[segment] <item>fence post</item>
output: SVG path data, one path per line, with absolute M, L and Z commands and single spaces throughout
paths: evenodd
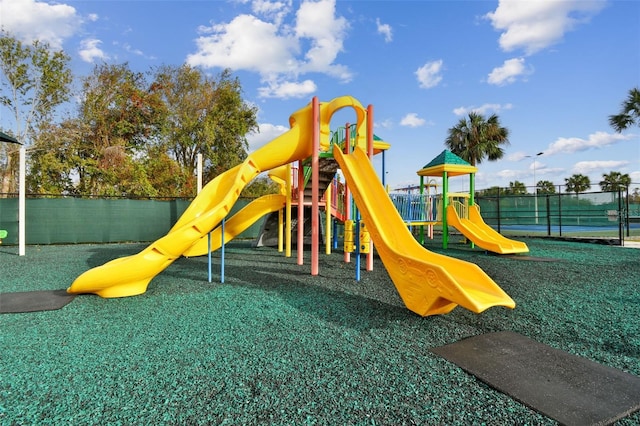
M 498 186 L 497 197 L 497 223 L 497 230 L 499 234 L 501 231 L 501 218 L 500 199 L 500 189 Z
M 547 220 L 547 236 L 551 237 L 551 221 L 550 202 L 550 196 L 548 193 L 546 196 L 546 200 Z
M 562 201 L 562 197 L 561 193 L 558 193 L 558 222 L 559 232 L 559 236 L 562 236 L 562 204 L 561 199 Z
M 627 186 L 625 190 L 625 209 L 626 215 L 625 213 L 626 225 L 626 236 L 629 237 L 630 235 L 630 228 L 629 207 L 629 187 Z
M 622 197 L 621 199 L 622 192 L 620 188 L 618 188 L 618 216 L 619 238 L 619 245 L 622 246 L 624 245 L 624 223 L 625 217 L 624 208 L 622 202 Z

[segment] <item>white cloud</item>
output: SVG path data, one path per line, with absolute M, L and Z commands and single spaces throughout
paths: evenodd
M 488 114 L 492 112 L 497 113 L 504 110 L 509 110 L 513 108 L 513 104 L 509 103 L 503 105 L 501 104 L 493 104 L 487 103 L 477 107 L 473 106 L 465 107 L 459 107 L 454 109 L 453 113 L 458 116 L 463 116 L 473 112 L 484 115 Z
M 318 90 L 316 84 L 311 80 L 306 80 L 302 82 L 287 82 L 269 81 L 266 87 L 258 88 L 259 96 L 263 98 L 278 98 L 282 99 L 297 98 L 304 98 Z
M 443 64 L 443 60 L 438 60 L 432 61 L 426 63 L 415 72 L 419 83 L 419 87 L 427 89 L 437 86 L 443 78 L 441 74 Z
M 377 18 L 376 21 L 377 29 L 378 33 L 384 36 L 385 42 L 389 43 L 390 42 L 391 42 L 393 37 L 392 30 L 391 26 L 388 24 L 382 24 L 379 18 Z
M 526 174 L 524 172 L 520 170 L 505 169 L 496 173 L 497 176 L 502 179 L 516 179 L 520 178 Z
M 572 173 L 588 174 L 600 171 L 603 172 L 610 172 L 608 171 L 619 169 L 629 164 L 629 162 L 627 161 L 603 160 L 598 161 L 582 161 L 575 164 L 572 169 Z
M 52 4 L 31 0 L 0 0 L 0 9 L 2 13 L 2 28 L 19 39 L 29 44 L 35 40 L 48 43 L 54 50 L 60 50 L 65 39 L 71 37 L 79 28 L 83 20 L 77 13 L 74 7 L 63 4 Z
M 380 128 L 389 129 L 393 127 L 393 121 L 389 119 L 385 119 L 385 120 L 378 121 L 378 120 L 375 121 L 374 126 L 376 128 Z
M 192 66 L 200 66 L 206 68 L 226 68 L 250 70 L 266 75 L 274 73 L 291 72 L 296 69 L 296 65 L 293 54 L 298 48 L 297 41 L 292 37 L 279 35 L 277 25 L 263 21 L 252 15 L 239 15 L 227 24 L 215 24 L 210 27 L 203 27 L 199 29 L 203 35 L 196 40 L 197 52 L 187 56 L 187 63 Z
M 82 60 L 89 63 L 93 63 L 97 59 L 105 60 L 109 58 L 99 46 L 103 41 L 96 39 L 86 39 L 81 41 L 80 48 L 78 52 Z
M 286 15 L 290 13 L 292 4 L 292 0 L 284 1 L 286 2 L 280 1 L 254 0 L 252 4 L 252 10 L 255 14 L 263 16 L 274 21 L 275 25 L 280 25 Z
M 289 130 L 289 128 L 281 125 L 276 125 L 268 123 L 259 123 L 259 133 L 254 133 L 247 136 L 247 138 L 249 145 L 249 152 L 252 152 Z
M 257 0 L 252 3 L 254 13 L 264 16 L 265 20 L 253 15 L 244 14 L 236 17 L 228 23 L 220 23 L 198 29 L 202 35 L 196 40 L 196 52 L 187 56 L 187 63 L 192 66 L 199 66 L 205 68 L 230 68 L 234 70 L 245 70 L 259 73 L 266 86 L 259 89 L 260 97 L 297 97 L 304 96 L 316 90 L 315 82 L 308 80 L 297 82 L 299 76 L 309 73 L 318 73 L 325 74 L 346 82 L 352 80 L 352 74 L 348 67 L 335 62 L 338 56 L 343 50 L 343 41 L 346 37 L 349 26 L 345 18 L 336 16 L 335 0 L 306 1 L 301 3 L 296 13 L 294 25 L 283 24 L 286 15 L 291 13 L 291 1 L 270 2 L 262 0 Z M 308 45 L 306 52 L 302 47 Z
M 419 116 L 415 113 L 408 113 L 406 116 L 401 119 L 400 124 L 400 125 L 404 126 L 413 127 L 418 127 L 423 126 L 426 122 L 426 120 L 418 117 Z
M 333 64 L 338 55 L 343 49 L 343 42 L 349 26 L 345 18 L 335 16 L 335 0 L 322 0 L 313 2 L 307 1 L 302 3 L 297 11 L 295 33 L 299 40 L 306 38 L 311 40 L 311 47 L 305 55 L 307 62 L 302 64 L 302 70 L 309 72 L 321 72 L 337 77 L 346 82 L 351 80 L 351 74 L 345 66 Z
M 495 68 L 489 73 L 487 81 L 490 84 L 501 86 L 513 83 L 520 77 L 525 77 L 533 72 L 531 68 L 525 67 L 525 58 L 514 58 L 512 59 L 505 60 L 502 66 Z
M 552 0 L 540 1 L 500 0 L 496 10 L 485 15 L 491 22 L 494 28 L 502 32 L 499 39 L 499 44 L 504 51 L 512 51 L 518 49 L 523 49 L 529 55 L 562 41 L 565 33 L 571 31 L 579 24 L 587 22 L 605 6 L 606 2 L 599 0 Z
M 632 139 L 635 135 L 624 135 L 616 133 L 612 134 L 600 131 L 589 135 L 588 139 L 584 139 L 575 137 L 569 138 L 559 138 L 548 146 L 548 148 L 544 150 L 545 154 L 549 155 L 562 153 L 567 154 L 584 151 L 591 149 L 600 149 L 617 143 L 621 141 Z

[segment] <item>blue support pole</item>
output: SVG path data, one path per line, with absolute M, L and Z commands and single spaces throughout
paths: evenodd
M 208 257 L 208 282 L 211 283 L 212 281 L 212 265 L 211 244 L 211 231 L 210 231 L 207 236 L 208 236 L 208 251 L 207 249 Z
M 356 270 L 356 281 L 360 282 L 360 268 L 361 270 L 360 264 L 361 260 L 360 251 L 360 219 L 361 219 L 359 210 L 356 208 L 355 230 L 354 233 L 355 252 L 356 258 L 355 266 Z
M 224 283 L 225 279 L 225 237 L 224 239 L 225 231 L 225 224 L 226 218 L 223 218 L 221 226 L 222 231 L 221 236 L 221 283 Z

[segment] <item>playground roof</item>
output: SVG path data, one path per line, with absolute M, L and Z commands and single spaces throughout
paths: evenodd
M 0 142 L 6 142 L 20 144 L 17 139 L 2 132 L 0 132 Z
M 389 143 L 382 140 L 381 138 L 374 134 L 373 139 L 373 143 L 374 155 L 376 155 L 381 152 L 390 148 L 390 144 Z
M 444 150 L 430 162 L 416 173 L 420 176 L 440 176 L 445 172 L 447 172 L 449 176 L 456 176 L 470 174 L 477 172 L 477 168 L 473 166 L 455 154 L 447 150 Z

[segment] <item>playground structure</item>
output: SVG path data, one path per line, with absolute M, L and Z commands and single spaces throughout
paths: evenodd
M 417 172 L 420 177 L 420 184 L 416 187 L 404 188 L 407 194 L 391 194 L 394 203 L 406 223 L 410 226 L 420 226 L 419 240 L 424 244 L 424 225 L 429 227 L 429 237 L 433 239 L 433 225 L 442 225 L 442 234 L 443 248 L 447 250 L 449 239 L 449 226 L 452 226 L 462 233 L 472 244 L 492 252 L 500 254 L 510 254 L 525 253 L 530 251 L 525 243 L 506 238 L 485 223 L 480 213 L 479 207 L 474 201 L 474 185 L 476 168 L 448 150 L 444 150 L 430 162 Z M 469 175 L 469 192 L 449 192 L 449 177 Z M 442 193 L 437 195 L 437 185 L 432 178 L 425 185 L 425 178 L 442 177 Z M 415 190 L 419 190 L 419 194 L 411 194 Z M 430 192 L 435 188 L 434 193 Z
M 311 183 L 312 246 L 311 253 L 311 274 L 318 275 L 318 225 L 320 168 L 332 163 L 341 169 L 346 181 L 346 200 L 352 195 L 356 206 L 356 223 L 364 222 L 371 238 L 368 249 L 367 268 L 373 260 L 371 243 L 374 245 L 398 292 L 408 309 L 423 316 L 447 313 L 459 305 L 477 313 L 494 306 L 515 307 L 515 303 L 478 265 L 434 253 L 426 249 L 412 236 L 377 176 L 370 159 L 374 154 L 373 107 L 365 109 L 355 98 L 344 96 L 322 104 L 316 99 L 290 116 L 290 130 L 248 156 L 243 163 L 223 173 L 207 184 L 167 234 L 137 254 L 114 260 L 81 274 L 68 289 L 69 293 L 94 293 L 106 298 L 138 295 L 145 292 L 150 281 L 180 256 L 199 254 L 210 233 L 227 222 L 225 229 L 220 228 L 218 241 L 223 243 L 247 223 L 270 211 L 285 210 L 284 233 L 288 257 L 291 249 L 291 208 L 293 188 L 290 179 L 286 179 L 284 192 L 255 202 L 227 221 L 226 216 L 244 187 L 261 172 L 277 169 L 272 175 L 288 177 L 291 163 L 297 162 L 299 172 L 308 164 L 309 174 L 297 173 L 297 201 L 299 205 L 307 204 L 304 192 L 309 179 Z M 355 138 L 350 138 L 350 132 L 345 132 L 344 143 L 333 143 L 330 137 L 330 120 L 335 112 L 348 106 L 356 112 Z M 298 264 L 303 264 L 302 232 L 298 231 Z M 304 209 L 298 207 L 298 224 L 302 223 Z M 351 217 L 347 200 L 345 218 Z M 361 226 L 354 226 L 354 233 L 358 233 Z

